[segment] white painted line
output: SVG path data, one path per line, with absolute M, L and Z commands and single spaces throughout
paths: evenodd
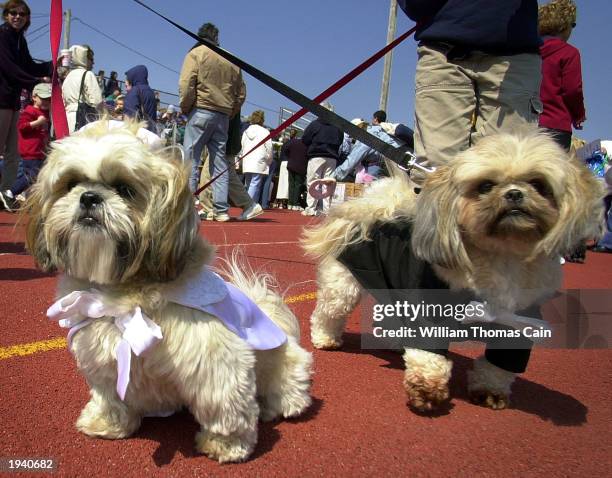
M 290 244 L 299 244 L 299 241 L 288 241 L 284 242 L 267 242 L 251 243 L 247 243 L 225 244 L 219 244 L 211 243 L 214 245 L 218 247 L 226 247 L 241 246 L 262 245 L 269 245 Z

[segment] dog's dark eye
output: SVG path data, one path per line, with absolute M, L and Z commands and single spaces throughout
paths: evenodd
M 492 181 L 484 181 L 479 184 L 478 185 L 477 190 L 479 194 L 486 194 L 490 192 L 496 184 Z
M 72 189 L 78 185 L 78 181 L 76 180 L 72 180 L 68 182 L 66 186 L 67 191 L 71 191 Z
M 544 181 L 540 179 L 534 179 L 528 182 L 541 196 L 549 197 L 547 196 L 552 196 L 552 192 L 549 185 Z
M 131 187 L 123 183 L 119 183 L 114 186 L 115 189 L 120 196 L 125 199 L 134 199 L 134 198 L 136 194 L 135 190 Z

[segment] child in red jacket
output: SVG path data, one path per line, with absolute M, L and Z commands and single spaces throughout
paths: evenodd
M 35 86 L 32 93 L 33 104 L 27 106 L 21 113 L 17 124 L 18 134 L 18 148 L 21 159 L 22 175 L 15 181 L 10 190 L 0 192 L 0 209 L 4 208 L 8 211 L 13 211 L 18 207 L 15 198 L 34 183 L 46 156 L 46 151 L 49 141 L 49 109 L 51 94 L 51 88 L 49 84 L 40 83 Z
M 583 97 L 580 54 L 578 50 L 567 42 L 576 23 L 576 7 L 572 0 L 554 0 L 549 3 L 541 6 L 539 10 L 539 30 L 544 42 L 540 49 L 542 60 L 542 80 L 540 94 L 544 107 L 539 122 L 540 126 L 548 130 L 557 142 L 568 151 L 571 145 L 572 127 L 580 130 L 586 118 Z

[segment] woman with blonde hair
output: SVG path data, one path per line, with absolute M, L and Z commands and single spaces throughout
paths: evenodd
M 578 50 L 567 42 L 573 30 L 576 26 L 576 6 L 572 0 L 555 0 L 539 7 L 539 31 L 544 41 L 540 49 L 542 60 L 542 80 L 540 94 L 544 107 L 539 122 L 540 126 L 548 130 L 559 144 L 568 151 L 570 150 L 572 134 L 572 126 L 577 129 L 582 129 L 582 125 L 586 118 L 583 96 L 580 54 Z
M 253 151 L 244 158 L 242 163 L 242 167 L 249 196 L 256 202 L 259 202 L 259 198 L 265 178 L 269 173 L 269 168 L 273 158 L 272 140 L 268 139 L 265 143 Z M 249 119 L 250 126 L 244 132 L 242 136 L 242 149 L 240 155 L 244 155 L 269 135 L 269 131 L 263 126 L 265 119 L 264 112 L 260 110 L 256 110 L 251 115 Z

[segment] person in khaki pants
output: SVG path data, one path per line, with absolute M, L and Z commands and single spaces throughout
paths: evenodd
M 241 150 L 240 135 L 240 111 L 235 116 L 230 119 L 228 131 L 228 140 L 226 146 L 226 159 L 229 169 L 229 194 L 228 192 L 229 201 L 235 206 L 243 209 L 243 213 L 238 217 L 238 220 L 248 220 L 263 214 L 263 208 L 250 197 L 244 185 L 240 180 L 234 167 L 236 155 Z M 199 213 L 201 219 L 210 220 L 214 220 L 213 205 L 212 188 L 208 187 L 199 193 L 199 199 L 201 206 Z M 199 184 L 200 188 L 211 179 L 208 163 L 208 153 L 206 148 L 202 155 L 202 167 Z
M 415 153 L 420 159 L 433 166 L 447 163 L 459 152 L 468 148 L 483 136 L 502 131 L 511 132 L 537 126 L 542 107 L 539 96 L 541 76 L 541 60 L 539 55 L 538 14 L 538 0 L 505 0 L 501 2 L 486 0 L 399 0 L 399 5 L 410 18 L 417 22 L 418 58 L 415 81 Z

